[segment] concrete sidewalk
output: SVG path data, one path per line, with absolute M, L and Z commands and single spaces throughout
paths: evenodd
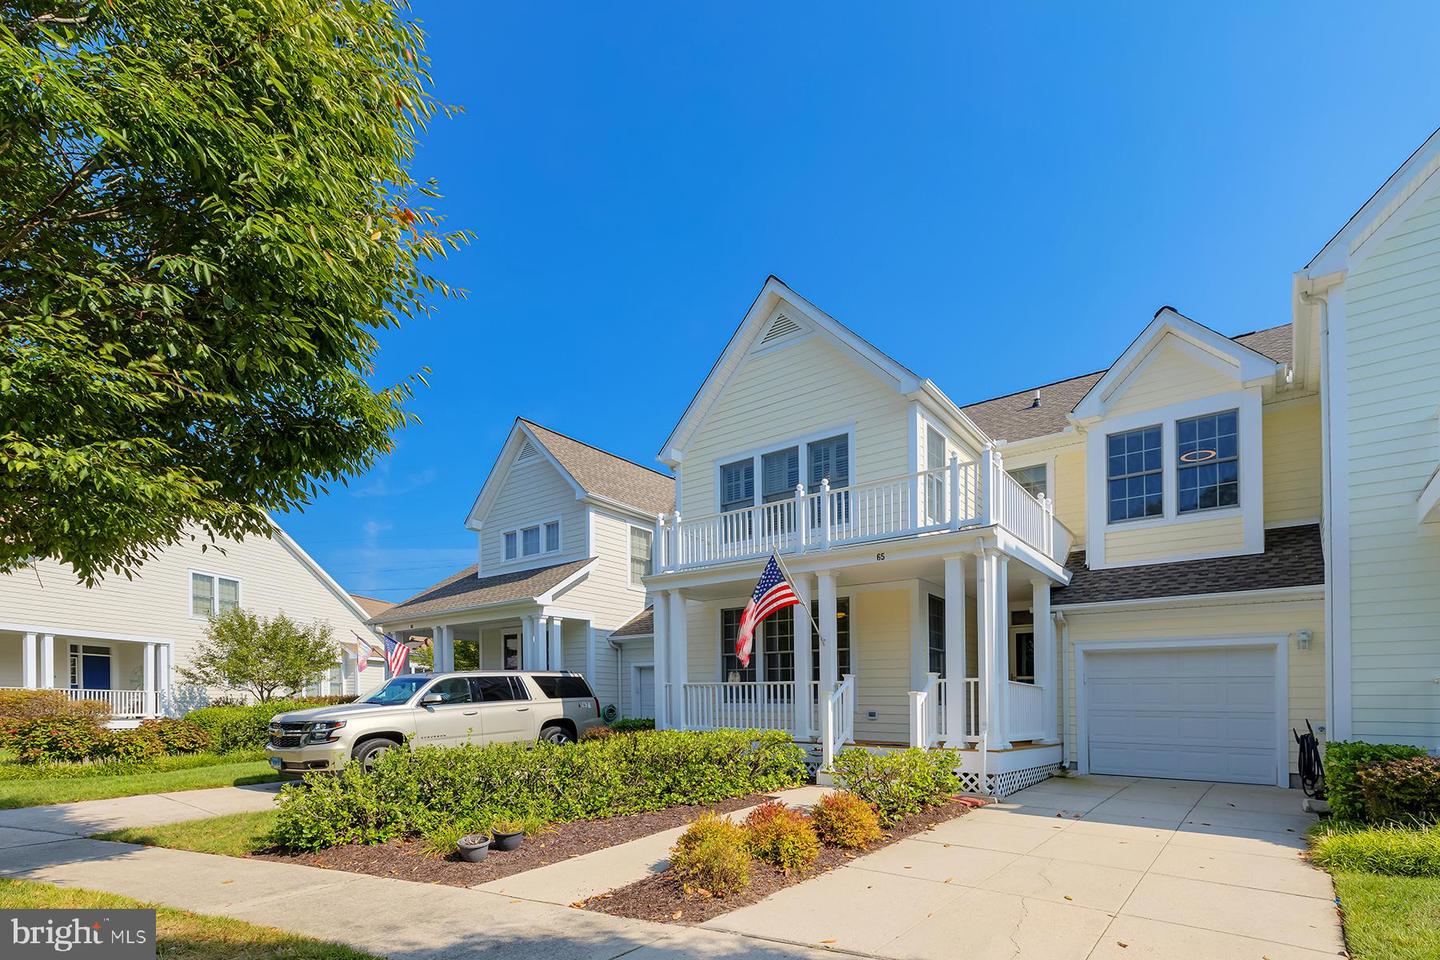
M 72 836 L 87 836 L 128 827 L 142 827 L 200 819 L 226 814 L 270 809 L 282 784 L 273 782 L 235 787 L 221 787 L 0 810 L 0 847 L 5 846 L 4 833 L 16 830 L 35 831 Z

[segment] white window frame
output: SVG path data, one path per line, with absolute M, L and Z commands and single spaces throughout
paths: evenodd
M 1180 517 L 1198 513 L 1209 514 L 1243 506 L 1243 490 L 1239 475 L 1241 464 L 1240 434 L 1241 428 L 1238 409 L 1220 409 L 1208 414 L 1200 414 L 1193 417 L 1178 418 L 1170 425 L 1175 433 L 1173 448 L 1177 461 L 1175 466 L 1177 487 L 1176 492 L 1176 512 Z M 1197 507 L 1188 511 L 1181 511 L 1179 504 L 1179 473 L 1182 468 L 1178 460 L 1179 434 L 1180 423 L 1210 418 L 1216 418 L 1232 412 L 1236 415 L 1236 454 L 1230 458 L 1216 457 L 1215 463 L 1235 462 L 1237 473 L 1237 500 L 1236 504 L 1219 505 L 1208 507 Z
M 751 459 L 754 479 L 751 507 L 763 504 L 762 457 L 766 454 L 781 451 L 791 447 L 798 447 L 798 474 L 801 484 L 806 484 L 809 473 L 809 443 L 841 436 L 846 437 L 849 467 L 848 486 L 856 486 L 859 472 L 855 436 L 855 426 L 853 422 L 845 424 L 722 456 L 715 458 L 713 473 L 714 490 L 713 501 L 715 514 L 723 513 L 723 467 Z
M 541 557 L 560 555 L 565 552 L 564 540 L 565 530 L 562 516 L 554 516 L 532 523 L 528 523 L 500 532 L 500 556 L 502 565 L 523 563 Z M 531 554 L 524 553 L 524 533 L 529 530 L 537 530 L 539 551 Z M 546 550 L 546 527 L 553 523 L 558 529 L 557 548 L 550 550 Z M 515 538 L 516 548 L 516 557 L 506 557 L 506 541 L 512 534 Z
M 645 590 L 643 580 L 636 582 L 634 572 L 633 535 L 632 531 L 640 531 L 649 537 L 651 553 L 650 557 L 651 575 L 654 571 L 655 548 L 654 529 L 635 524 L 628 524 L 626 543 L 626 559 L 627 581 L 632 589 Z
M 1167 443 L 1167 428 L 1173 428 L 1176 421 L 1168 422 L 1148 423 L 1123 429 L 1107 430 L 1104 435 L 1105 455 L 1105 485 L 1100 491 L 1104 493 L 1105 519 L 1107 526 L 1131 525 L 1165 518 L 1172 504 L 1170 485 L 1175 479 L 1175 471 L 1167 468 L 1165 460 L 1167 455 L 1173 455 L 1174 443 Z M 1161 514 L 1154 516 L 1126 517 L 1115 519 L 1110 516 L 1109 482 L 1116 479 L 1130 479 L 1135 476 L 1148 476 L 1158 472 L 1160 478 Z M 1147 432 L 1153 430 L 1158 432 L 1160 441 L 1159 454 L 1160 464 L 1157 470 L 1144 470 L 1139 474 L 1127 474 L 1121 478 L 1111 478 L 1109 471 L 1109 441 L 1115 437 Z
M 108 641 L 84 638 L 74 641 L 67 641 L 66 653 L 67 657 L 67 677 L 73 685 L 67 689 L 92 689 L 83 686 L 83 659 L 85 646 L 105 647 L 108 652 L 109 668 L 108 689 L 117 690 L 117 666 L 118 654 L 114 644 Z M 100 654 L 90 654 L 95 657 Z
M 186 581 L 186 609 L 190 618 L 196 620 L 206 620 L 210 616 L 219 615 L 219 580 L 227 580 L 236 583 L 236 608 L 244 607 L 243 582 L 238 576 L 219 574 L 212 571 L 196 569 L 189 569 Z M 207 577 L 212 581 L 211 604 L 211 615 L 203 615 L 194 613 L 194 596 L 193 581 L 196 576 Z

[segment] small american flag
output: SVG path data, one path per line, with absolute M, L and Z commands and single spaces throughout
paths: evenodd
M 799 604 L 799 599 L 781 571 L 776 559 L 772 554 L 742 614 L 736 646 L 736 655 L 742 667 L 749 667 L 755 629 L 767 616 L 781 609 Z
M 390 634 L 384 635 L 385 657 L 392 676 L 397 676 L 405 672 L 408 668 L 410 648 L 406 643 L 398 640 Z

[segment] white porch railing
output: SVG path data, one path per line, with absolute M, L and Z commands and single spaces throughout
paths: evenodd
M 795 686 L 793 682 L 763 682 L 742 682 L 686 683 L 682 685 L 682 707 L 681 726 L 686 729 L 707 730 L 727 728 L 796 731 Z
M 822 714 L 820 735 L 822 750 L 822 769 L 829 769 L 832 765 L 835 754 L 846 744 L 854 741 L 855 684 L 853 675 L 846 674 L 826 700 Z
M 948 467 L 905 474 L 831 489 L 827 479 L 813 492 L 797 486 L 794 497 L 693 519 L 682 518 L 679 513 L 662 516 L 656 526 L 656 569 L 661 572 L 695 568 L 730 561 L 762 557 L 770 553 L 806 553 L 852 544 L 977 526 L 1000 525 L 1045 555 L 1064 561 L 1056 549 L 1068 550 L 1070 535 L 1054 519 L 1052 502 L 1031 495 L 1005 471 L 1000 454 L 988 448 L 980 461 L 962 461 L 953 456 Z
M 973 741 L 978 740 L 980 736 L 979 707 L 979 678 L 966 678 L 965 683 L 964 739 Z
M 105 703 L 112 717 L 129 719 L 155 716 L 156 691 L 102 689 L 54 688 L 54 691 L 73 701 L 87 700 Z M 0 689 L 34 689 L 23 687 L 5 687 Z
M 910 691 L 910 746 L 915 747 L 934 747 L 942 742 L 945 730 L 944 701 L 943 693 L 945 681 L 936 673 L 929 673 L 922 690 Z
M 1044 735 L 1044 691 L 1041 686 L 1031 683 L 1008 681 L 1008 711 L 1006 736 L 1012 741 L 1042 739 Z

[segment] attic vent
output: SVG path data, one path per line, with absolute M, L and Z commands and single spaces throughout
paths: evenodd
M 797 332 L 801 329 L 796 321 L 784 314 L 777 314 L 760 342 L 762 346 Z
M 1040 407 L 1042 403 L 1040 390 L 1036 389 L 1034 392 L 1032 401 L 1030 405 L 1032 409 Z
M 515 461 L 517 463 L 525 462 L 539 455 L 530 440 L 526 439 L 523 443 L 516 456 Z

